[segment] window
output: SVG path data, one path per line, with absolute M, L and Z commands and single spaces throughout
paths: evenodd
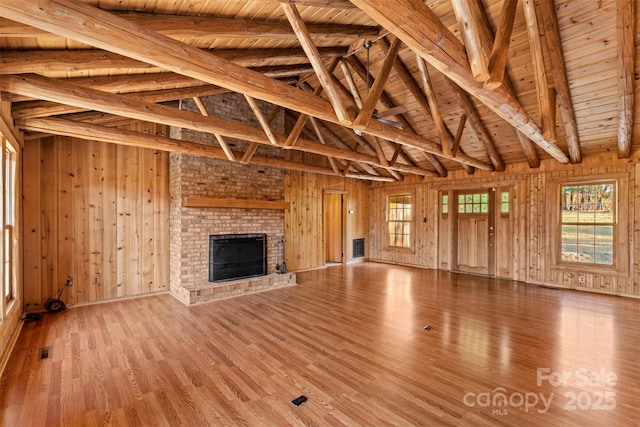
M 442 197 L 442 205 L 441 203 L 442 209 L 441 211 L 443 215 L 444 215 L 448 214 L 449 210 L 449 198 L 448 194 L 443 194 Z
M 3 273 L 2 277 L 3 285 L 3 296 L 6 303 L 15 298 L 14 259 L 13 261 L 14 245 L 14 233 L 16 210 L 15 211 L 16 189 L 16 153 L 9 143 L 3 138 L 4 143 L 3 158 L 3 174 L 1 175 L 3 179 L 2 185 L 3 191 L 3 245 L 2 249 Z
M 505 215 L 509 214 L 510 206 L 510 194 L 508 190 L 502 190 L 500 194 L 500 210 L 501 214 L 505 214 Z
M 403 194 L 401 195 L 392 195 L 388 196 L 387 216 L 389 246 L 411 248 L 411 233 L 412 211 L 412 196 L 409 194 Z
M 594 264 L 613 265 L 613 258 L 615 218 L 615 183 L 610 182 L 581 185 L 561 185 L 561 214 L 560 218 L 561 226 L 561 261 Z
M 474 194 L 458 194 L 458 213 L 488 213 L 489 209 L 489 193 L 478 193 Z

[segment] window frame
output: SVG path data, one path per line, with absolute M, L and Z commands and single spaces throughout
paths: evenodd
M 400 191 L 396 192 L 386 194 L 385 213 L 385 247 L 389 249 L 400 250 L 413 250 L 414 246 L 415 232 L 415 194 L 411 191 Z M 409 197 L 410 214 L 409 212 L 410 219 L 406 220 L 390 220 L 391 200 L 394 197 Z M 408 246 L 391 244 L 390 224 L 392 221 L 405 223 L 409 225 L 408 242 Z
M 2 252 L 2 297 L 6 308 L 11 302 L 17 298 L 16 257 L 15 258 L 16 244 L 16 227 L 18 219 L 18 213 L 17 209 L 18 203 L 18 152 L 11 142 L 2 135 L 2 167 L 1 169 L 2 177 L 2 243 L 1 254 Z
M 570 265 L 574 266 L 610 269 L 616 267 L 617 249 L 617 236 L 619 231 L 618 210 L 619 199 L 618 195 L 620 190 L 618 180 L 614 179 L 596 179 L 590 180 L 571 182 L 572 181 L 558 183 L 558 201 L 556 206 L 557 224 L 557 257 L 556 262 L 561 265 Z M 564 189 L 568 187 L 579 187 L 600 186 L 602 185 L 611 185 L 613 189 L 611 213 L 612 217 L 611 222 L 604 223 L 600 223 L 594 220 L 593 222 L 564 221 L 563 215 L 564 197 Z M 611 236 L 611 263 L 596 262 L 596 260 L 590 261 L 580 261 L 578 256 L 575 260 L 569 260 L 563 259 L 563 230 L 564 226 L 593 226 L 591 227 L 604 226 L 611 227 L 612 231 Z M 594 254 L 596 246 L 594 242 Z

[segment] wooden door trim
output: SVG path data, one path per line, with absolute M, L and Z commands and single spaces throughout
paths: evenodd
M 322 213 L 323 217 L 323 265 L 327 264 L 328 227 L 327 222 L 327 196 L 331 196 L 340 195 L 340 237 L 341 251 L 340 264 L 346 264 L 346 223 L 347 219 L 345 205 L 345 196 L 348 191 L 341 190 L 323 189 L 323 209 Z

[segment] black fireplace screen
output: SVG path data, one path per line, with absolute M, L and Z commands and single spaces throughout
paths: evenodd
M 265 275 L 267 270 L 266 257 L 266 234 L 227 234 L 223 235 L 210 235 L 209 254 L 209 282 L 215 282 L 249 277 Z

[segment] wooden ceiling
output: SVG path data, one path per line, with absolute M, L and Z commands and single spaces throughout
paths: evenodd
M 470 175 L 477 169 L 503 172 L 508 164 L 525 162 L 535 169 L 544 158 L 564 164 L 581 162 L 584 155 L 615 151 L 624 160 L 637 150 L 640 115 L 633 102 L 640 92 L 637 25 L 640 13 L 632 0 L 289 0 L 179 0 L 3 0 L 0 4 L 0 50 L 1 132 L 18 141 L 48 135 L 63 135 L 215 157 L 235 161 L 381 181 L 398 181 L 409 175 L 446 176 L 449 171 L 464 168 Z M 261 126 L 253 127 L 220 118 L 203 108 L 202 97 L 233 91 L 244 95 Z M 141 120 L 208 132 L 216 136 L 218 147 L 123 130 L 121 124 Z M 255 100 L 267 101 L 273 113 L 284 110 L 290 124 L 285 135 L 273 131 L 269 125 L 272 114 L 264 115 Z M 252 155 L 260 144 L 311 154 L 274 159 Z M 225 138 L 239 138 L 251 143 L 245 152 L 233 152 Z M 178 109 L 176 100 L 194 99 L 202 114 Z

